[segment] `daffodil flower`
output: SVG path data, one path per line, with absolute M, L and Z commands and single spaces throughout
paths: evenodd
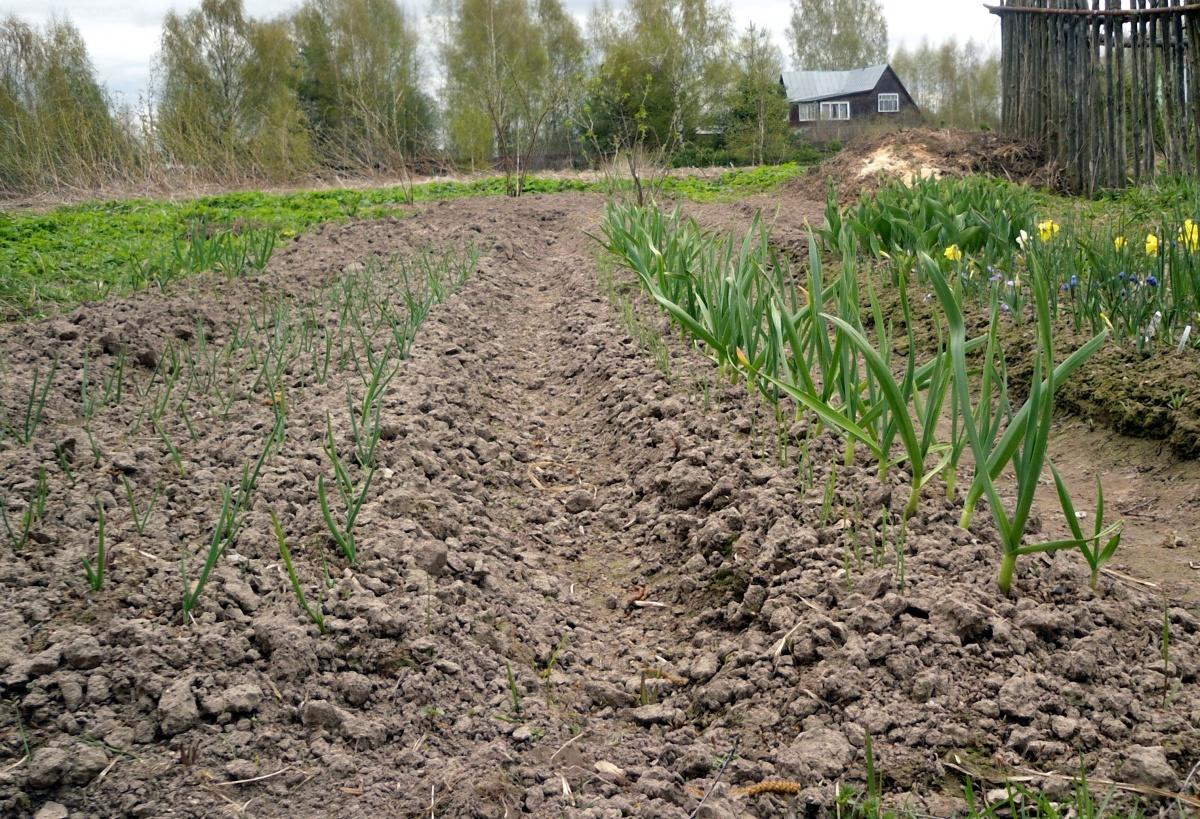
M 1051 219 L 1048 219 L 1038 223 L 1037 227 L 1040 239 L 1044 242 L 1048 242 L 1052 240 L 1056 234 L 1060 231 L 1060 225 Z
M 945 258 L 953 262 L 961 261 L 963 257 L 963 253 L 957 244 L 953 244 L 945 248 L 944 253 Z
M 1122 251 L 1127 245 L 1127 239 L 1123 236 L 1117 236 L 1114 240 L 1114 249 L 1118 252 Z
M 1196 252 L 1200 247 L 1200 224 L 1191 219 L 1187 219 L 1184 224 L 1179 233 L 1179 237 L 1180 243 L 1184 245 L 1189 252 Z
M 1159 249 L 1159 239 L 1154 233 L 1149 233 L 1146 238 L 1144 247 L 1146 255 L 1151 256 L 1157 256 Z

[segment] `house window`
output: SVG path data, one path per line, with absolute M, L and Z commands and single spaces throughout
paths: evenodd
M 847 100 L 843 102 L 824 102 L 820 103 L 820 115 L 822 120 L 850 120 L 850 104 Z
M 818 103 L 799 103 L 796 105 L 797 119 L 798 122 L 810 122 L 816 120 L 818 116 Z
M 899 93 L 880 93 L 878 96 L 878 113 L 898 113 L 900 109 L 899 98 Z

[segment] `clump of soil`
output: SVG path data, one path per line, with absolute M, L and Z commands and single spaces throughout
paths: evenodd
M 785 186 L 784 195 L 799 194 L 807 198 L 824 199 L 831 185 L 841 201 L 855 199 L 895 180 L 910 182 L 916 179 L 983 173 L 1037 186 L 1058 189 L 1060 185 L 1060 175 L 1052 163 L 1047 162 L 1034 144 L 993 132 L 946 129 L 909 128 L 874 136 L 865 136 L 850 142 L 838 153 L 811 169 L 808 173 Z
M 1094 593 L 1075 555 L 1024 559 L 1012 600 L 994 590 L 997 537 L 985 520 L 968 532 L 956 528 L 957 504 L 931 491 L 905 530 L 895 524 L 906 475 L 879 481 L 870 465 L 841 467 L 841 441 L 776 419 L 744 386 L 729 385 L 652 311 L 641 318 L 667 333 L 669 367 L 644 355 L 598 287 L 591 239 L 603 205 L 598 197 L 565 195 L 437 204 L 406 220 L 327 227 L 288 246 L 256 281 L 197 281 L 179 290 L 88 306 L 62 321 L 0 327 L 0 350 L 17 384 L 60 357 L 45 425 L 32 446 L 0 446 L 0 492 L 18 509 L 45 465 L 50 495 L 32 543 L 0 560 L 0 640 L 0 814 L 208 817 L 234 807 L 257 816 L 689 816 L 702 802 L 708 818 L 831 813 L 839 784 L 864 782 L 866 736 L 871 736 L 888 801 L 939 816 L 963 808 L 959 769 L 989 781 L 997 770 L 1074 773 L 1084 758 L 1095 774 L 1146 788 L 1177 789 L 1200 753 L 1200 621 L 1184 607 L 1165 605 L 1172 650 L 1162 659 L 1164 601 L 1108 576 Z M 342 441 L 347 392 L 357 397 L 364 381 L 350 366 L 320 384 L 289 371 L 286 443 L 267 461 L 243 534 L 221 561 L 192 623 L 180 623 L 180 556 L 194 568 L 210 527 L 219 485 L 234 482 L 274 417 L 244 349 L 231 360 L 243 368 L 229 416 L 204 413 L 163 422 L 183 451 L 183 476 L 155 436 L 128 434 L 168 338 L 184 345 L 221 344 L 283 292 L 319 325 L 342 320 L 321 294 L 366 260 L 433 244 L 480 248 L 479 268 L 463 289 L 432 312 L 384 398 L 380 470 L 358 523 L 360 564 L 348 566 L 328 536 L 315 497 L 327 411 Z M 85 354 L 98 384 L 116 365 L 109 336 L 139 351 L 126 402 L 96 414 L 97 459 L 80 429 L 80 373 Z M 328 634 L 320 634 L 298 608 L 273 540 L 270 512 L 280 515 L 310 601 L 324 609 Z M 113 563 L 103 592 L 87 592 L 79 559 L 94 547 L 96 499 L 107 508 Z M 144 493 L 161 484 L 161 502 L 139 535 L 120 496 L 123 474 Z M 6 389 L 2 408 L 12 416 L 23 399 Z M 755 785 L 780 778 L 793 784 L 769 793 Z

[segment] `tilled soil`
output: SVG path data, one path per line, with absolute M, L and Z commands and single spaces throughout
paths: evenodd
M 889 800 L 941 817 L 962 808 L 959 768 L 991 780 L 999 769 L 1093 775 L 1176 792 L 1200 755 L 1200 623 L 1193 613 L 1107 576 L 1093 593 L 1075 555 L 1025 559 L 1013 599 L 994 591 L 997 538 L 987 522 L 959 531 L 956 505 L 931 493 L 905 531 L 894 523 L 905 475 L 880 485 L 870 468 L 840 467 L 840 441 L 816 435 L 801 458 L 804 424 L 781 427 L 745 388 L 720 382 L 705 358 L 668 333 L 669 368 L 641 350 L 598 285 L 594 233 L 601 199 L 565 196 L 435 204 L 402 221 L 324 227 L 279 253 L 264 276 L 247 282 L 194 281 L 179 291 L 85 307 L 63 320 L 0 327 L 5 411 L 20 416 L 33 374 L 59 361 L 44 424 L 30 446 L 1 445 L 0 490 L 18 513 L 45 464 L 50 496 L 31 542 L 0 562 L 0 687 L 0 814 L 56 816 L 680 816 L 737 817 L 828 814 L 840 783 L 862 787 L 868 734 Z M 299 304 L 370 258 L 429 245 L 480 248 L 479 269 L 458 293 L 434 309 L 385 396 L 376 481 L 358 524 L 360 563 L 350 568 L 327 535 L 315 497 L 327 411 L 342 439 L 345 394 L 363 389 L 353 368 L 338 369 L 322 384 L 292 372 L 285 445 L 269 458 L 241 538 L 222 558 L 192 623 L 180 622 L 180 555 L 195 575 L 223 486 L 256 454 L 275 414 L 248 363 L 228 416 L 197 400 L 194 442 L 178 417 L 163 423 L 182 451 L 184 476 L 144 422 L 138 388 L 93 421 L 98 460 L 80 426 L 80 371 L 101 382 L 126 348 L 134 384 L 146 385 L 167 344 L 219 343 L 282 296 Z M 310 599 L 329 572 L 325 636 L 302 615 L 281 566 L 269 516 L 278 513 Z M 87 591 L 80 559 L 95 547 L 97 497 L 107 510 L 111 573 L 102 592 Z M 142 536 L 123 497 L 122 474 L 143 494 L 165 487 Z M 1070 779 L 1033 780 L 1066 793 Z M 1164 618 L 1171 632 L 1168 657 L 1160 649 Z M 668 330 L 652 312 L 637 320 Z

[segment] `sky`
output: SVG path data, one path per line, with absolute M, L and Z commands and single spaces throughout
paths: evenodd
M 12 12 L 32 23 L 41 24 L 53 15 L 70 19 L 82 33 L 101 81 L 120 99 L 137 106 L 150 81 L 151 68 L 158 49 L 162 19 L 169 9 L 183 12 L 199 5 L 197 0 L 0 0 L 0 18 Z M 990 47 L 999 47 L 999 20 L 984 9 L 981 0 L 882 0 L 892 50 L 901 45 L 917 46 L 924 37 L 935 43 L 955 35 L 961 41 L 971 38 Z M 730 1 L 735 22 L 740 29 L 752 22 L 770 30 L 787 59 L 786 28 L 791 12 L 791 0 Z M 249 15 L 269 18 L 294 9 L 301 0 L 244 0 Z M 594 4 L 594 0 L 565 0 L 565 5 L 583 23 Z M 425 20 L 426 3 L 413 0 L 400 0 L 409 10 Z

